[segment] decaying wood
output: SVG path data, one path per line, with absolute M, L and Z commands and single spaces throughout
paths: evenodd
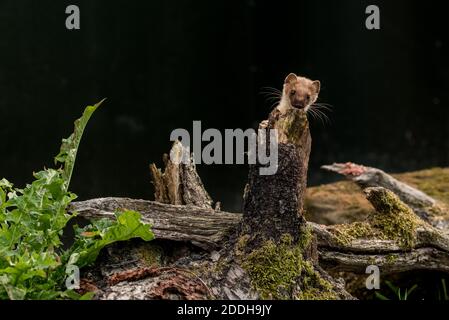
M 420 217 L 434 226 L 443 229 L 449 228 L 447 217 L 442 217 L 442 215 L 447 213 L 436 200 L 423 192 L 399 180 L 379 169 L 350 163 L 333 163 L 335 164 L 322 166 L 323 169 L 340 174 L 346 177 L 357 184 L 360 188 L 364 189 L 370 187 L 382 187 L 392 191 Z
M 321 263 L 328 269 L 336 271 L 346 271 L 363 273 L 368 265 L 378 265 L 384 274 L 414 270 L 448 271 L 449 251 L 449 234 L 429 224 L 423 220 L 417 219 L 416 230 L 412 230 L 416 237 L 414 244 L 410 247 L 405 247 L 396 240 L 372 237 L 356 239 L 344 244 L 335 232 L 335 226 L 327 226 L 310 223 L 318 237 Z M 374 214 L 382 215 L 381 210 L 393 206 L 390 202 L 386 200 L 383 194 L 387 194 L 391 191 L 381 187 L 366 188 L 369 200 L 376 210 Z M 372 197 L 372 193 L 379 193 L 380 197 Z M 408 209 L 412 217 L 413 217 L 412 209 Z M 397 211 L 390 211 L 394 214 Z
M 395 239 L 377 238 L 373 236 L 342 241 L 333 225 L 324 225 L 305 221 L 303 208 L 305 196 L 307 170 L 311 139 L 305 115 L 297 110 L 291 110 L 289 115 L 281 115 L 275 111 L 261 125 L 264 129 L 274 128 L 279 131 L 279 155 L 278 172 L 271 176 L 261 176 L 258 164 L 250 166 L 248 184 L 245 189 L 243 214 L 223 212 L 212 209 L 212 200 L 205 189 L 197 172 L 192 158 L 179 142 L 175 142 L 171 151 L 171 157 L 164 156 L 165 169 L 161 170 L 152 163 L 150 170 L 155 190 L 155 201 L 139 200 L 123 198 L 102 198 L 73 203 L 71 209 L 87 219 L 104 218 L 114 219 L 114 212 L 123 208 L 141 212 L 143 222 L 151 224 L 157 240 L 168 240 L 181 254 L 173 254 L 171 258 L 159 265 L 135 264 L 135 255 L 129 260 L 122 263 L 128 267 L 99 272 L 105 274 L 100 281 L 101 286 L 89 279 L 84 280 L 90 288 L 97 288 L 97 297 L 101 299 L 204 299 L 208 298 L 229 299 L 256 299 L 260 297 L 236 253 L 236 242 L 241 236 L 250 235 L 244 254 L 248 254 L 268 240 L 279 241 L 282 235 L 290 234 L 295 241 L 299 240 L 302 230 L 310 229 L 315 237 L 314 246 L 306 249 L 304 258 L 311 261 L 315 270 L 332 286 L 336 296 L 342 299 L 354 298 L 345 290 L 343 282 L 333 279 L 326 271 L 346 271 L 364 274 L 367 266 L 374 264 L 380 267 L 384 274 L 408 271 L 424 270 L 449 272 L 449 221 L 447 209 L 433 198 L 423 192 L 404 183 L 378 169 L 349 164 L 335 164 L 323 168 L 345 175 L 365 191 L 369 202 L 364 203 L 363 213 L 380 214 L 383 198 L 371 196 L 383 192 L 393 192 L 421 219 L 415 230 L 416 240 L 411 247 L 405 247 Z M 198 254 L 187 247 L 189 243 L 204 250 L 195 258 L 190 257 Z M 191 162 L 180 162 L 186 156 Z M 324 211 L 330 209 L 323 206 L 318 209 Z M 319 262 L 315 257 L 317 249 L 319 256 Z
M 363 189 L 370 187 L 382 187 L 393 191 L 399 198 L 413 209 L 425 206 L 431 206 L 435 204 L 435 200 L 423 192 L 404 183 L 396 179 L 390 175 L 379 169 L 350 163 L 333 163 L 335 164 L 322 166 L 323 169 L 341 174 L 347 177 L 356 183 Z
M 320 262 L 337 270 L 348 271 L 364 272 L 363 268 L 375 261 L 386 272 L 417 270 L 432 270 L 447 271 L 449 256 L 449 236 L 431 227 L 421 227 L 417 229 L 417 242 L 414 249 L 405 252 L 394 240 L 368 239 L 355 239 L 349 244 L 341 244 L 337 237 L 332 231 L 333 227 L 307 222 L 309 226 L 317 237 L 320 258 Z M 88 219 L 103 218 L 114 218 L 114 212 L 121 208 L 125 208 L 141 212 L 143 221 L 152 224 L 156 238 L 184 242 L 189 242 L 209 251 L 219 248 L 225 243 L 229 231 L 235 229 L 240 223 L 242 215 L 235 213 L 221 212 L 219 216 L 211 210 L 190 206 L 176 206 L 149 201 L 120 198 L 103 198 L 73 203 L 72 210 L 76 211 L 79 215 Z
M 157 239 L 165 239 L 190 242 L 207 250 L 222 248 L 211 261 L 203 261 L 200 273 L 213 297 L 221 299 L 249 299 L 260 298 L 258 288 L 253 285 L 253 279 L 244 266 L 244 256 L 263 248 L 268 241 L 280 242 L 286 235 L 290 235 L 292 242 L 286 250 L 294 250 L 300 245 L 301 233 L 307 230 L 303 212 L 304 197 L 306 186 L 307 170 L 311 141 L 307 118 L 303 110 L 293 109 L 283 116 L 275 110 L 270 116 L 267 129 L 276 129 L 279 134 L 277 172 L 273 175 L 260 175 L 261 164 L 251 165 L 248 182 L 244 197 L 244 209 L 243 220 L 239 215 L 222 212 L 218 213 L 210 207 L 212 202 L 204 188 L 192 161 L 185 163 L 186 152 L 180 142 L 175 142 L 169 157 L 165 157 L 165 171 L 157 169 L 155 165 L 150 166 L 154 186 L 156 200 L 164 203 L 118 198 L 97 199 L 73 204 L 72 210 L 87 218 L 107 217 L 113 218 L 113 212 L 122 209 L 131 209 L 141 213 L 143 221 L 152 224 Z M 145 267 L 137 270 L 125 270 L 115 274 L 113 279 L 121 281 L 102 292 L 109 292 L 103 299 L 119 298 L 115 292 L 113 286 L 120 286 L 119 292 L 133 291 L 132 297 L 136 296 L 133 287 L 124 288 L 121 279 L 144 281 L 143 287 L 149 289 L 153 295 L 141 295 L 143 290 L 138 290 L 137 297 L 145 298 L 164 297 L 163 290 L 156 295 L 157 288 L 173 288 L 167 279 L 159 281 L 156 287 L 154 279 L 137 279 L 143 275 L 149 275 L 153 269 Z M 314 240 L 303 243 L 298 259 L 310 261 L 315 271 L 308 271 L 310 276 L 322 277 L 330 287 L 324 286 L 323 282 L 316 282 L 317 290 L 325 287 L 328 293 L 338 298 L 351 299 L 351 295 L 347 293 L 341 283 L 334 280 L 316 264 L 316 247 Z M 305 284 L 297 272 L 294 283 L 287 283 L 290 289 L 283 293 L 283 297 L 294 298 L 305 289 Z M 174 286 L 179 290 L 183 288 L 191 293 L 196 282 L 191 283 L 189 279 L 185 279 Z M 237 253 L 237 248 L 242 244 L 239 239 L 247 236 L 243 255 Z M 192 268 L 194 264 L 184 263 L 184 268 Z M 267 135 L 266 145 L 270 145 L 270 134 Z M 230 233 L 236 225 L 235 233 Z M 201 293 L 205 298 L 205 291 Z
M 358 255 L 365 254 L 373 254 L 378 253 L 383 255 L 387 255 L 391 253 L 402 253 L 421 248 L 433 248 L 449 254 L 449 238 L 446 234 L 442 233 L 435 229 L 429 227 L 421 227 L 416 230 L 417 236 L 417 241 L 415 247 L 409 250 L 406 250 L 393 240 L 377 239 L 355 239 L 349 244 L 345 244 L 338 241 L 338 237 L 332 233 L 333 228 L 329 226 L 325 226 L 312 223 L 309 223 L 318 237 L 318 245 L 320 250 L 323 250 L 339 252 L 351 252 Z
M 290 109 L 286 114 L 282 114 L 276 109 L 269 115 L 268 124 L 262 123 L 260 127 L 268 130 L 273 129 L 277 130 L 278 166 L 276 174 L 263 176 L 260 172 L 261 164 L 250 165 L 247 185 L 244 192 L 243 223 L 244 232 L 255 238 L 261 237 L 261 241 L 269 239 L 279 240 L 282 235 L 288 233 L 298 240 L 300 227 L 306 223 L 303 214 L 304 196 L 306 188 L 308 163 L 311 145 L 311 138 L 306 115 L 304 111 L 297 109 Z M 270 144 L 268 131 L 266 146 Z
M 209 283 L 216 297 L 228 299 L 237 299 L 260 298 L 260 292 L 258 287 L 254 285 L 252 277 L 245 268 L 245 257 L 260 253 L 269 241 L 280 244 L 284 236 L 289 236 L 293 241 L 290 245 L 291 250 L 299 245 L 302 235 L 307 230 L 303 212 L 304 196 L 306 188 L 308 162 L 310 153 L 311 141 L 307 118 L 304 110 L 294 109 L 288 110 L 284 115 L 275 109 L 270 115 L 268 121 L 263 121 L 260 125 L 260 129 L 266 130 L 266 137 L 259 136 L 259 148 L 270 153 L 272 142 L 277 147 L 278 157 L 278 163 L 277 170 L 274 174 L 264 175 L 260 169 L 264 166 L 258 163 L 250 165 L 248 179 L 244 194 L 243 218 L 239 228 L 239 239 L 245 239 L 243 247 L 240 240 L 232 240 L 222 251 L 222 256 L 216 264 L 227 265 Z M 348 299 L 353 298 L 346 290 L 323 270 L 316 265 L 316 250 L 315 243 L 313 240 L 302 248 L 302 258 L 311 263 L 316 273 L 327 279 L 332 294 L 335 298 Z M 296 298 L 299 293 L 310 290 L 302 281 L 302 276 L 299 276 L 286 286 L 290 288 L 284 294 L 284 298 Z M 270 133 L 271 128 L 277 132 L 277 141 L 271 140 Z M 276 271 L 281 273 L 283 267 Z
M 159 300 L 163 299 L 167 300 L 171 299 L 196 300 L 203 300 L 209 296 L 209 289 L 199 278 L 185 270 L 171 267 L 152 267 L 150 268 L 141 268 L 130 270 L 115 274 L 108 279 L 109 284 L 108 291 L 99 293 L 99 298 L 107 300 L 124 299 L 128 300 L 141 299 L 155 299 Z
M 114 212 L 125 209 L 137 211 L 142 214 L 142 221 L 151 225 L 156 238 L 170 240 L 190 242 L 204 249 L 211 250 L 219 248 L 223 246 L 223 242 L 226 236 L 237 225 L 242 217 L 238 214 L 223 212 L 218 213 L 213 209 L 193 206 L 164 204 L 158 202 L 125 198 L 100 198 L 90 200 L 72 203 L 70 210 L 87 219 L 104 218 L 114 219 Z
M 158 169 L 154 163 L 150 165 L 150 172 L 155 191 L 155 201 L 163 203 L 167 203 L 175 205 L 192 205 L 204 208 L 212 208 L 213 201 L 205 189 L 203 184 L 196 170 L 194 160 L 187 149 L 179 141 L 175 141 L 170 152 L 170 156 L 164 155 L 165 170 Z
M 308 224 L 317 237 L 321 264 L 331 270 L 358 272 L 363 273 L 367 265 L 374 264 L 378 265 L 384 273 L 389 273 L 416 270 L 427 270 L 448 272 L 449 250 L 449 239 L 448 234 L 425 223 L 416 229 L 417 240 L 414 247 L 406 250 L 393 240 L 377 239 L 355 239 L 349 243 L 341 243 L 333 231 L 334 226 L 326 226 L 309 222 Z M 103 198 L 74 203 L 72 208 L 85 218 L 114 217 L 113 212 L 122 208 L 132 209 L 142 213 L 144 221 L 152 224 L 157 238 L 180 241 L 187 241 L 208 250 L 219 248 L 225 243 L 229 231 L 235 229 L 241 221 L 241 214 L 222 212 L 218 215 L 211 209 L 207 209 L 191 206 L 177 206 L 148 201 L 117 198 Z M 244 273 L 237 268 L 231 274 L 240 275 Z M 236 293 L 229 291 L 229 296 L 236 297 Z
M 113 219 L 113 212 L 120 209 L 129 209 L 138 211 L 142 214 L 144 222 L 151 223 L 157 239 L 164 239 L 190 242 L 206 250 L 222 247 L 211 262 L 204 261 L 201 273 L 213 297 L 221 299 L 253 299 L 259 297 L 246 270 L 242 266 L 242 260 L 235 255 L 236 236 L 249 236 L 245 249 L 248 254 L 262 247 L 266 241 L 280 241 L 281 237 L 289 233 L 294 241 L 291 245 L 293 250 L 300 238 L 300 233 L 305 231 L 306 222 L 303 215 L 303 207 L 311 139 L 307 121 L 304 111 L 295 109 L 284 115 L 275 112 L 271 114 L 267 128 L 279 130 L 279 156 L 278 171 L 272 176 L 260 176 L 259 165 L 251 166 L 248 183 L 245 194 L 245 205 L 243 220 L 239 215 L 222 212 L 218 215 L 211 207 L 211 202 L 194 168 L 179 161 L 185 154 L 181 144 L 176 142 L 172 149 L 170 160 L 166 157 L 166 166 L 163 172 L 152 165 L 151 169 L 156 199 L 171 204 L 129 199 L 113 198 L 97 199 L 73 204 L 72 210 L 87 218 L 108 217 Z M 336 281 L 317 265 L 315 242 L 312 241 L 307 248 L 303 248 L 304 259 L 311 261 L 315 270 L 333 289 L 332 294 L 342 299 L 353 299 L 340 282 Z M 126 270 L 115 275 L 114 279 L 130 279 L 140 281 L 150 281 L 143 284 L 154 293 L 156 289 L 154 279 L 136 279 L 150 269 L 143 268 L 145 272 Z M 297 279 L 299 283 L 292 285 L 292 292 L 285 292 L 293 298 L 303 289 L 302 279 Z M 119 298 L 115 292 L 114 285 L 106 290 L 108 294 L 102 298 Z M 119 282 L 119 291 L 134 291 L 133 287 L 125 287 Z M 153 296 L 141 296 L 142 290 L 137 290 L 137 297 L 151 298 Z M 237 226 L 238 234 L 230 232 Z M 183 284 L 176 284 L 180 289 Z M 168 284 L 165 279 L 162 284 Z
M 373 207 L 364 195 L 361 188 L 350 179 L 347 179 L 336 182 L 307 188 L 305 208 L 307 221 L 312 221 L 316 223 L 328 225 L 354 222 L 363 220 L 374 211 Z M 436 200 L 437 204 L 435 207 L 445 207 L 447 210 L 439 211 L 440 215 L 431 216 L 435 221 L 440 220 L 437 224 L 431 223 L 435 226 L 443 230 L 449 219 L 449 177 L 449 168 L 431 168 L 423 170 L 392 174 L 391 176 L 400 181 L 414 188 L 422 191 Z
M 409 252 L 377 253 L 367 254 L 369 253 L 357 254 L 345 252 L 321 250 L 320 255 L 322 263 L 326 265 L 326 270 L 341 271 L 347 271 L 361 274 L 365 273 L 367 266 L 371 265 L 375 265 L 379 267 L 383 275 L 402 272 L 413 271 L 436 271 L 449 273 L 449 254 L 438 249 L 426 247 L 428 248 L 419 248 Z

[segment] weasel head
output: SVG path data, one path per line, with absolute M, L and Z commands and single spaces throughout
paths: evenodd
M 285 79 L 284 83 L 282 96 L 281 103 L 281 111 L 284 111 L 289 108 L 293 108 L 304 109 L 306 112 L 310 106 L 315 103 L 318 97 L 320 90 L 320 80 L 313 81 L 307 78 L 298 76 L 294 73 L 290 73 Z

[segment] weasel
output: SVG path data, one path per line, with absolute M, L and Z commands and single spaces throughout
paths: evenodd
M 285 79 L 284 83 L 283 88 L 281 99 L 278 105 L 277 104 L 277 108 L 283 115 L 288 110 L 292 108 L 305 109 L 303 110 L 307 112 L 311 105 L 315 103 L 318 97 L 320 90 L 320 81 L 317 80 L 313 81 L 307 78 L 298 76 L 294 73 L 290 73 Z

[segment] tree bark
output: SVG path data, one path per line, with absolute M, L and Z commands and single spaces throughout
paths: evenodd
M 115 218 L 114 212 L 124 209 L 133 210 L 139 212 L 142 216 L 142 221 L 151 225 L 156 238 L 161 239 L 185 242 L 189 242 L 205 250 L 211 251 L 221 248 L 226 237 L 232 230 L 236 228 L 241 219 L 241 214 L 222 212 L 218 214 L 215 210 L 191 205 L 174 205 L 145 200 L 140 200 L 125 198 L 101 198 L 78 202 L 71 203 L 71 210 L 78 213 L 78 215 L 87 219 Z
M 417 241 L 414 248 L 405 251 L 394 240 L 372 239 L 354 239 L 351 243 L 345 244 L 340 243 L 337 236 L 332 232 L 335 226 L 328 226 L 307 222 L 309 227 L 317 237 L 320 263 L 333 270 L 344 271 L 352 271 L 364 273 L 366 266 L 373 263 L 382 267 L 385 273 L 415 270 L 432 270 L 447 271 L 449 256 L 449 238 L 447 234 L 426 225 L 417 229 Z M 72 203 L 72 210 L 77 212 L 80 216 L 89 219 L 107 218 L 114 219 L 114 211 L 124 208 L 139 211 L 142 215 L 142 221 L 151 224 L 157 239 L 191 243 L 205 250 L 212 252 L 223 247 L 229 236 L 241 223 L 242 215 L 237 213 L 220 212 L 219 216 L 212 210 L 191 206 L 175 206 L 151 201 L 122 198 L 103 198 Z
M 183 146 L 181 142 L 175 140 L 170 152 L 170 156 L 164 153 L 163 158 L 165 166 L 163 171 L 157 167 L 154 163 L 150 165 L 151 178 L 155 189 L 155 201 L 162 203 L 167 203 L 175 205 L 192 205 L 204 208 L 212 208 L 213 201 L 205 189 L 203 184 L 196 170 L 194 159 Z
M 259 164 L 251 165 L 249 169 L 248 183 L 245 189 L 244 198 L 242 232 L 251 235 L 252 239 L 259 242 L 269 239 L 279 240 L 282 235 L 288 233 L 297 241 L 300 235 L 301 226 L 305 224 L 303 213 L 304 197 L 307 181 L 307 171 L 311 145 L 311 138 L 306 115 L 302 110 L 292 109 L 283 115 L 276 108 L 270 115 L 267 126 L 263 122 L 260 127 L 264 130 L 277 129 L 278 166 L 277 171 L 274 175 L 261 175 L 260 170 L 263 166 Z M 269 133 L 268 131 L 266 145 L 270 146 Z

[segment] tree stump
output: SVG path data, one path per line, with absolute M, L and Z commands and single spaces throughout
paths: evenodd
M 153 162 L 150 166 L 150 170 L 152 182 L 155 190 L 155 199 L 157 202 L 177 205 L 192 205 L 203 208 L 212 208 L 212 200 L 205 188 L 196 170 L 194 159 L 187 152 L 180 141 L 175 141 L 170 152 L 170 157 L 166 154 L 163 155 L 164 164 L 165 166 L 164 170 L 157 168 Z M 187 163 L 182 162 L 183 158 L 188 159 Z
M 245 189 L 244 196 L 242 231 L 258 242 L 270 239 L 277 241 L 285 234 L 290 234 L 296 243 L 299 239 L 301 227 L 306 223 L 303 214 L 304 197 L 307 181 L 307 171 L 311 145 L 311 138 L 307 118 L 304 111 L 297 109 L 292 109 L 283 115 L 276 108 L 270 115 L 268 121 L 260 123 L 260 128 L 267 131 L 271 129 L 277 130 L 278 160 L 278 169 L 274 175 L 261 175 L 259 169 L 263 166 L 258 163 L 250 166 L 247 185 Z M 268 131 L 266 145 L 270 144 Z
M 277 129 L 278 165 L 277 173 L 270 175 L 262 175 L 260 170 L 263 166 L 259 163 L 250 166 L 247 186 L 245 187 L 244 198 L 243 218 L 238 231 L 238 237 L 231 239 L 223 251 L 217 264 L 223 266 L 215 278 L 210 284 L 215 295 L 221 298 L 238 299 L 246 298 L 279 299 L 328 299 L 351 298 L 342 285 L 332 280 L 317 264 L 316 240 L 307 226 L 303 210 L 307 178 L 308 163 L 311 146 L 311 138 L 306 114 L 304 110 L 290 109 L 283 115 L 276 108 L 270 115 L 268 120 L 260 123 L 261 130 Z M 265 145 L 270 145 L 270 135 L 267 131 Z

